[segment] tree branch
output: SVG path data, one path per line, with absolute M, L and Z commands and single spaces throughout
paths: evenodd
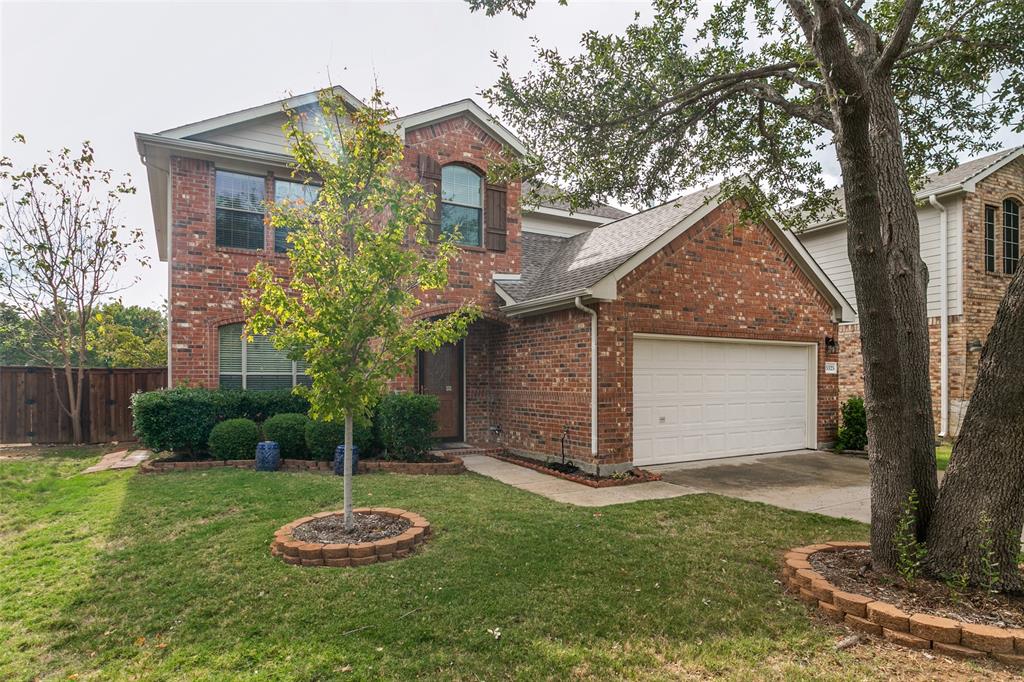
M 906 45 L 918 16 L 922 5 L 922 0 L 908 0 L 904 5 L 899 18 L 897 26 L 885 47 L 874 68 L 875 72 L 884 73 L 890 71 Z

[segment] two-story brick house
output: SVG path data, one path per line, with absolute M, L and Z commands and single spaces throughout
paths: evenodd
M 921 254 L 929 272 L 927 304 L 931 349 L 932 400 L 937 435 L 955 437 L 975 384 L 978 361 L 999 304 L 1019 263 L 1021 210 L 1024 205 L 1024 147 L 1016 147 L 967 162 L 947 172 L 930 174 L 916 195 L 921 238 Z M 855 308 L 856 302 L 851 267 L 848 256 L 845 219 L 841 210 L 799 234 L 799 239 Z M 840 399 L 863 394 L 863 372 L 859 327 L 855 318 L 839 326 Z
M 632 216 L 604 205 L 574 212 L 554 201 L 523 207 L 521 183 L 489 184 L 488 166 L 503 154 L 523 153 L 521 141 L 468 99 L 397 119 L 406 150 L 402 172 L 437 196 L 439 229 L 458 223 L 463 244 L 450 266 L 450 287 L 426 298 L 416 316 L 440 316 L 471 300 L 484 312 L 463 341 L 417 357 L 413 374 L 396 381 L 396 388 L 434 393 L 441 399 L 438 436 L 449 440 L 498 445 L 531 457 L 565 453 L 586 469 L 609 473 L 629 466 L 817 446 L 833 440 L 837 415 L 837 356 L 826 350 L 841 321 L 852 319 L 852 308 L 796 239 L 773 224 L 738 226 L 736 206 L 711 187 Z M 154 134 L 135 135 L 147 172 L 161 259 L 169 261 L 169 383 L 254 389 L 293 385 L 304 381 L 303 369 L 274 350 L 268 339 L 242 342 L 240 300 L 250 268 L 263 260 L 287 269 L 286 245 L 263 224 L 265 202 L 316 191 L 291 181 L 281 106 L 316 108 L 313 93 Z M 363 103 L 339 88 L 353 109 Z

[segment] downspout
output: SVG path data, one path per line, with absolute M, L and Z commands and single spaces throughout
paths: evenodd
M 574 300 L 575 307 L 591 316 L 591 439 L 591 453 L 596 463 L 598 451 L 598 397 L 597 393 L 598 387 L 597 354 L 597 324 L 598 320 L 597 311 L 582 304 L 582 298 L 578 295 Z
M 929 198 L 929 203 L 939 211 L 940 215 L 939 229 L 940 237 L 940 269 L 941 275 L 940 308 L 940 437 L 948 437 L 949 407 L 948 333 L 948 220 L 947 211 L 933 193 Z

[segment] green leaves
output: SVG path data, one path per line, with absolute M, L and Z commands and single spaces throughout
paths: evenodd
M 341 420 L 346 410 L 361 416 L 379 397 L 391 379 L 409 369 L 418 349 L 433 349 L 463 337 L 478 311 L 466 307 L 438 320 L 410 319 L 420 304 L 420 293 L 447 287 L 448 262 L 456 247 L 449 236 L 432 245 L 427 238 L 426 211 L 430 200 L 419 185 L 402 177 L 403 142 L 392 130 L 393 113 L 378 91 L 367 107 L 351 112 L 332 90 L 324 90 L 317 110 L 289 111 L 285 131 L 296 159 L 294 174 L 299 179 L 316 178 L 322 187 L 314 205 L 279 205 L 270 208 L 270 224 L 276 229 L 288 229 L 290 276 L 280 278 L 267 264 L 259 264 L 249 275 L 250 291 L 243 301 L 248 317 L 247 334 L 272 334 L 275 346 L 304 361 L 313 386 L 303 389 L 311 402 L 311 417 L 324 420 Z

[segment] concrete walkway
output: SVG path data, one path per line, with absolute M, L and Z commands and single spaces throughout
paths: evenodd
M 558 502 L 588 507 L 598 507 L 638 501 L 670 498 L 702 492 L 698 489 L 661 481 L 657 481 L 602 488 L 593 488 L 571 481 L 552 476 L 483 455 L 462 455 L 466 469 L 490 477 L 517 488 L 537 494 Z
M 811 450 L 747 456 L 697 462 L 644 467 L 662 474 L 663 481 L 704 491 L 747 500 L 761 502 L 785 508 L 866 522 L 870 522 L 870 494 L 868 461 L 856 457 Z
M 114 469 L 125 469 L 138 466 L 141 462 L 146 460 L 152 454 L 149 450 L 141 449 L 132 451 L 124 450 L 109 453 L 103 456 L 100 462 L 84 470 L 83 473 L 92 473 Z

